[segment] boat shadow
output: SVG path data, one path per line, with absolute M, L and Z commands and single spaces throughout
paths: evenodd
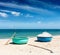
M 45 42 L 43 41 L 35 40 L 35 42 L 37 42 L 48 43 L 46 40 Z
M 26 45 L 24 44 L 17 44 L 12 42 L 8 44 L 17 45 Z

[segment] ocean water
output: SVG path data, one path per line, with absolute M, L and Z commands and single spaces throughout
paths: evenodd
M 0 39 L 3 39 L 10 38 L 15 31 L 16 33 L 15 37 L 37 37 L 37 35 L 42 33 L 43 32 L 48 32 L 53 35 L 60 35 L 60 29 L 0 29 Z

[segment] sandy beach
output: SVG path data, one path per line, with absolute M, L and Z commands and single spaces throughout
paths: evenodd
M 8 39 L 0 39 L 0 55 L 60 55 L 60 36 L 56 36 L 58 37 L 54 36 L 51 42 L 45 42 L 47 43 L 43 42 L 36 42 L 36 37 L 30 38 L 28 42 L 28 44 L 21 45 L 19 45 L 11 44 L 11 40 L 10 43 L 7 45 L 5 45 L 5 44 Z M 53 51 L 53 53 L 49 52 L 51 51 L 45 50 L 48 49 Z M 33 45 L 41 47 L 40 48 L 32 46 L 30 46 Z M 28 45 L 30 44 L 32 45 Z M 44 48 L 46 49 L 43 49 Z

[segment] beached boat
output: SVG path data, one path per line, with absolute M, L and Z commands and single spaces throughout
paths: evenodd
M 28 40 L 28 38 L 26 37 L 16 37 L 12 38 L 13 43 L 18 44 L 27 44 Z
M 43 42 L 50 42 L 52 38 L 53 37 L 37 37 L 38 41 Z
M 43 32 L 43 33 L 38 35 L 37 38 L 38 41 L 43 42 L 50 42 L 52 39 L 52 35 L 47 32 Z

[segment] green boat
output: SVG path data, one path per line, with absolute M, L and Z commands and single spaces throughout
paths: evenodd
M 27 44 L 28 40 L 28 38 L 26 37 L 16 37 L 12 38 L 13 43 L 16 44 Z

